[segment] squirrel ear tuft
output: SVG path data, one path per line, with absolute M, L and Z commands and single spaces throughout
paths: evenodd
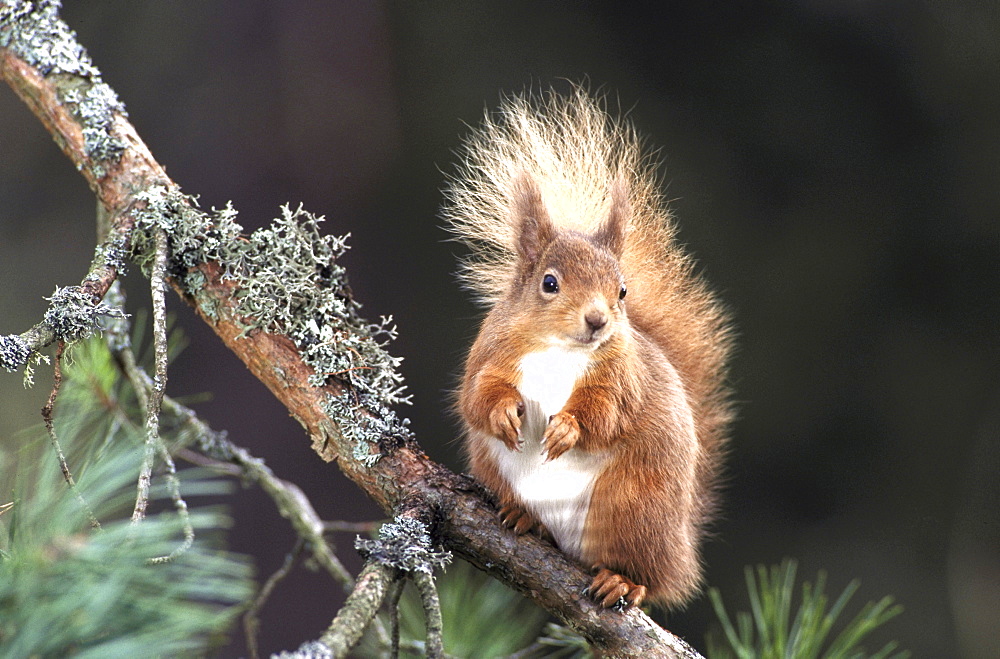
M 624 180 L 618 179 L 611 184 L 610 189 L 611 204 L 608 216 L 605 221 L 594 235 L 595 240 L 619 259 L 622 255 L 625 243 L 625 237 L 632 209 L 628 185 Z
M 555 237 L 555 230 L 549 218 L 536 182 L 527 175 L 522 175 L 515 182 L 513 188 L 513 200 L 514 225 L 518 227 L 517 248 L 519 256 L 528 264 L 535 264 L 546 247 Z

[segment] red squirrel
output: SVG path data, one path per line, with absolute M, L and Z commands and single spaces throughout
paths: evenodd
M 730 345 L 727 316 L 674 240 L 674 225 L 632 127 L 613 118 L 585 91 L 576 87 L 571 94 L 508 98 L 496 120 L 489 117 L 466 143 L 464 164 L 450 182 L 444 214 L 457 238 L 471 246 L 473 254 L 463 265 L 463 280 L 490 307 L 468 356 L 457 398 L 472 475 L 497 497 L 502 522 L 517 533 L 538 532 L 594 574 L 587 593 L 602 606 L 621 608 L 649 602 L 671 607 L 685 603 L 700 587 L 699 541 L 716 507 L 716 480 L 731 411 L 723 372 Z

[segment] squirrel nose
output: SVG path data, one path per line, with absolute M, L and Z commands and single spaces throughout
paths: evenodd
M 605 326 L 608 321 L 607 315 L 602 311 L 594 309 L 587 312 L 585 316 L 585 321 L 592 332 L 596 332 Z

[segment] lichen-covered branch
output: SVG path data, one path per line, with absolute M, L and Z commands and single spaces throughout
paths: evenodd
M 443 624 L 439 597 L 433 577 L 429 574 L 421 572 L 416 572 L 411 576 L 420 596 L 426 619 L 426 656 L 430 659 L 436 659 L 444 656 L 443 635 Z
M 380 344 L 392 332 L 387 323 L 371 326 L 360 318 L 336 260 L 344 243 L 319 232 L 318 218 L 287 207 L 271 227 L 243 238 L 232 207 L 205 213 L 171 181 L 129 123 L 123 107 L 58 15 L 58 3 L 0 0 L 0 74 L 36 115 L 90 185 L 109 216 L 109 234 L 81 288 L 95 306 L 119 272 L 125 254 L 144 267 L 150 266 L 156 234 L 163 231 L 169 242 L 168 282 L 303 426 L 320 458 L 333 462 L 388 512 L 413 503 L 433 513 L 433 534 L 442 544 L 538 602 L 588 639 L 600 652 L 628 656 L 698 656 L 636 609 L 623 614 L 602 610 L 580 594 L 590 578 L 551 546 L 531 537 L 516 537 L 497 523 L 495 512 L 475 483 L 429 460 L 389 406 L 403 398 L 394 360 Z M 0 339 L 0 365 L 18 368 L 38 348 L 55 340 L 54 330 L 45 326 L 27 337 L 23 334 Z
M 167 255 L 166 236 L 160 231 L 157 235 L 154 262 L 150 276 L 153 294 L 153 325 L 155 360 L 155 373 L 151 387 L 147 390 L 141 387 L 136 388 L 145 409 L 146 440 L 144 447 L 143 458 L 137 485 L 137 495 L 131 523 L 136 524 L 144 520 L 147 504 L 153 464 L 158 446 L 161 441 L 159 434 L 159 416 L 165 389 L 167 360 L 166 355 L 165 305 L 163 293 Z
M 399 578 L 397 571 L 391 567 L 371 560 L 363 568 L 358 578 L 354 589 L 326 631 L 319 639 L 319 643 L 328 648 L 334 657 L 345 657 L 358 641 L 369 624 L 375 617 L 391 584 Z
M 358 641 L 389 593 L 392 585 L 404 575 L 411 577 L 420 592 L 427 619 L 427 632 L 426 653 L 428 657 L 443 657 L 443 647 L 440 605 L 433 579 L 433 571 L 446 565 L 451 559 L 450 553 L 436 549 L 433 545 L 425 523 L 419 517 L 425 517 L 428 512 L 419 508 L 410 508 L 392 522 L 383 525 L 376 540 L 357 539 L 355 547 L 366 557 L 366 564 L 344 606 L 320 639 L 320 643 L 328 647 L 336 657 L 345 656 Z M 398 633 L 393 622 L 393 649 L 398 648 Z M 392 598 L 394 607 L 398 599 L 398 592 Z
M 57 341 L 71 343 L 87 337 L 101 329 L 100 320 L 107 318 L 119 318 L 123 316 L 122 310 L 103 303 L 85 290 L 83 286 L 59 287 L 49 299 L 50 305 L 44 315 L 43 320 L 27 331 L 18 335 L 0 336 L 0 366 L 11 372 L 25 368 L 25 386 L 32 384 L 32 364 L 43 357 L 38 351 Z
M 101 80 L 100 73 L 58 15 L 59 2 L 30 3 L 19 0 L 0 1 L 0 75 L 35 114 L 96 193 L 99 203 L 111 217 L 105 241 L 97 247 L 91 266 L 79 287 L 58 288 L 44 320 L 25 332 L 0 337 L 0 365 L 9 371 L 26 368 L 26 382 L 30 382 L 32 358 L 43 348 L 59 340 L 70 342 L 88 335 L 96 328 L 96 320 L 107 312 L 100 302 L 123 267 L 133 227 L 133 211 L 142 203 L 134 194 L 155 182 L 164 183 L 170 181 L 136 133 L 114 91 Z

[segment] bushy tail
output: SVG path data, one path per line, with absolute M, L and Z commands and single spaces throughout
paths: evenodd
M 703 454 L 701 465 L 705 517 L 710 515 L 714 506 L 714 481 L 731 412 L 724 382 L 724 366 L 731 346 L 725 312 L 694 271 L 691 260 L 675 243 L 673 222 L 660 193 L 652 162 L 642 154 L 641 143 L 631 126 L 606 114 L 602 102 L 590 96 L 583 88 L 577 87 L 568 95 L 518 96 L 506 99 L 495 117 L 488 116 L 464 144 L 462 165 L 449 182 L 443 214 L 456 238 L 471 247 L 471 255 L 461 264 L 461 280 L 487 306 L 496 302 L 515 279 L 517 224 L 515 187 L 527 176 L 534 180 L 549 217 L 557 228 L 594 233 L 610 213 L 613 187 L 624 186 L 631 210 L 621 267 L 628 287 L 627 310 L 631 325 L 662 347 L 684 379 L 694 412 Z

